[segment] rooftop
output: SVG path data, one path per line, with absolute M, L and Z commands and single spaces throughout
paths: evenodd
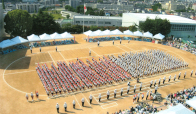
M 148 18 L 149 17 L 151 19 L 155 19 L 157 17 L 162 19 L 166 19 L 170 21 L 170 23 L 177 23 L 192 24 L 196 24 L 196 21 L 191 19 L 186 18 L 178 16 L 172 15 L 157 14 L 151 14 L 137 13 L 123 13 L 123 15 L 126 14 L 126 15 L 130 15 L 132 17 L 136 18 L 140 21 L 145 21 L 147 17 Z
M 98 19 L 96 18 L 101 19 L 121 19 L 122 21 L 122 17 L 118 17 L 108 16 L 75 16 L 75 18 L 89 18 L 89 19 L 91 18 L 95 18 Z

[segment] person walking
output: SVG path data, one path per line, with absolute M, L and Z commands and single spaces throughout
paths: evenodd
M 140 93 L 138 93 L 137 100 L 138 103 L 140 98 Z
M 141 81 L 140 88 L 140 92 L 142 88 L 142 83 Z
M 39 100 L 39 94 L 37 90 L 36 95 L 37 100 Z
M 26 92 L 26 98 L 28 103 L 28 94 Z
M 89 96 L 90 104 L 92 103 L 92 99 L 93 99 L 92 95 Z
M 33 92 L 31 92 L 31 97 L 33 102 L 34 101 L 33 99 L 34 95 L 33 97 Z
M 108 89 L 107 94 L 107 99 L 109 100 L 110 93 Z
M 168 81 L 169 83 L 171 79 L 171 75 L 170 74 Z
M 153 83 L 153 80 L 151 80 L 150 85 L 150 89 Z
M 148 99 L 149 91 L 147 91 L 146 96 L 146 101 Z
M 97 43 L 97 44 L 99 48 L 99 43 L 100 45 L 99 40 Z
M 40 48 L 40 53 L 41 51 L 41 46 Z
M 161 77 L 159 80 L 159 86 L 161 82 Z
M 179 81 L 181 74 L 181 73 L 180 71 L 178 78 Z
M 91 56 L 91 49 L 89 52 L 89 56 Z
M 85 99 L 83 98 L 81 100 L 83 108 L 84 106 Z
M 174 80 L 175 82 L 176 76 L 176 75 L 175 73 Z
M 99 95 L 99 102 L 101 102 L 101 92 Z
M 67 110 L 67 103 L 65 101 L 64 105 L 65 113 Z
M 156 85 L 156 79 L 154 82 L 154 88 Z
M 121 88 L 120 93 L 121 97 L 123 93 L 123 88 Z
M 114 98 L 116 98 L 116 94 L 117 90 L 115 88 L 114 93 Z
M 56 47 L 56 53 L 57 51 L 57 45 Z
M 113 46 L 114 44 L 114 39 L 113 41 Z
M 128 43 L 130 43 L 130 39 L 129 38 Z
M 153 104 L 156 98 L 156 95 L 154 95 L 153 98 Z
M 144 93 L 142 93 L 142 100 L 143 102 L 144 94 Z
M 73 100 L 73 107 L 75 110 L 75 100 Z
M 30 47 L 31 55 L 32 53 L 32 47 Z
M 127 89 L 127 94 L 129 94 L 130 86 L 128 86 Z
M 184 80 L 186 76 L 186 70 L 184 74 Z
M 156 86 L 155 89 L 155 95 L 157 92 L 158 86 Z
M 57 103 L 56 105 L 57 113 L 59 113 L 59 104 Z
M 136 90 L 136 84 L 134 87 L 134 94 Z
M 163 85 L 165 83 L 166 77 L 164 75 L 163 81 Z
M 121 38 L 120 40 L 120 45 L 121 43 Z
M 192 69 L 190 77 L 191 76 L 192 78 L 193 71 Z

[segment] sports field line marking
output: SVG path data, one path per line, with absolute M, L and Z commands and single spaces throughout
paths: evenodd
M 134 49 L 130 48 L 125 45 L 121 45 L 127 48 L 133 50 L 131 51 L 136 51 Z
M 117 106 L 119 105 L 115 102 L 113 103 L 111 103 L 109 104 L 114 104 L 115 103 L 116 105 L 111 106 L 104 108 L 102 107 L 104 106 L 100 106 L 104 109 L 105 109 Z
M 43 62 L 35 63 L 36 64 L 43 63 L 54 62 L 52 61 L 45 61 L 47 62 Z
M 126 52 L 130 52 L 128 51 L 127 51 L 117 46 L 116 47 Z
M 27 92 L 22 91 L 15 88 L 8 84 L 5 79 L 5 72 L 7 69 L 8 67 L 9 69 L 9 65 L 10 66 L 15 62 L 26 57 L 25 55 L 24 57 L 22 57 L 14 61 L 8 65 L 5 69 L 3 73 L 3 81 L 11 88 L 19 92 L 26 94 Z M 46 95 L 38 95 L 41 96 L 48 96 Z M 28 94 L 30 94 L 29 92 Z
M 62 56 L 65 61 L 66 61 L 66 60 L 62 54 L 63 53 L 59 52 L 61 56 Z
M 74 94 L 74 97 L 76 101 L 80 107 L 81 108 L 82 108 L 76 98 Z
M 82 92 L 81 92 L 84 97 L 89 105 L 91 106 L 91 105 L 86 98 Z
M 98 54 L 90 48 L 88 49 L 90 50 L 96 54 L 97 56 L 101 56 Z
M 53 62 L 55 63 L 55 62 L 50 53 L 48 52 Z
M 111 103 L 109 103 L 104 105 L 100 105 L 102 106 L 111 105 L 109 104 L 114 104 L 119 105 L 115 102 Z
M 37 70 L 28 70 L 30 71 L 24 71 L 20 72 L 8 73 L 3 75 L 6 75 L 15 74 L 27 72 L 32 72 Z

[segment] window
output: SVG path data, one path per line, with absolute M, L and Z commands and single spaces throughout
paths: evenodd
M 81 23 L 79 22 L 81 21 L 76 21 L 77 24 Z
M 96 22 L 94 21 L 89 21 L 89 24 L 96 24 Z
M 105 22 L 105 24 L 111 24 L 111 22 Z
M 104 23 L 99 21 L 98 24 L 102 24 Z

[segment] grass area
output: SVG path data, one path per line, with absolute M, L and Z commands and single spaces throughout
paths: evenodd
M 54 20 L 60 19 L 64 19 L 66 18 L 61 16 L 63 15 L 59 14 L 52 14 L 52 15 L 54 18 Z

